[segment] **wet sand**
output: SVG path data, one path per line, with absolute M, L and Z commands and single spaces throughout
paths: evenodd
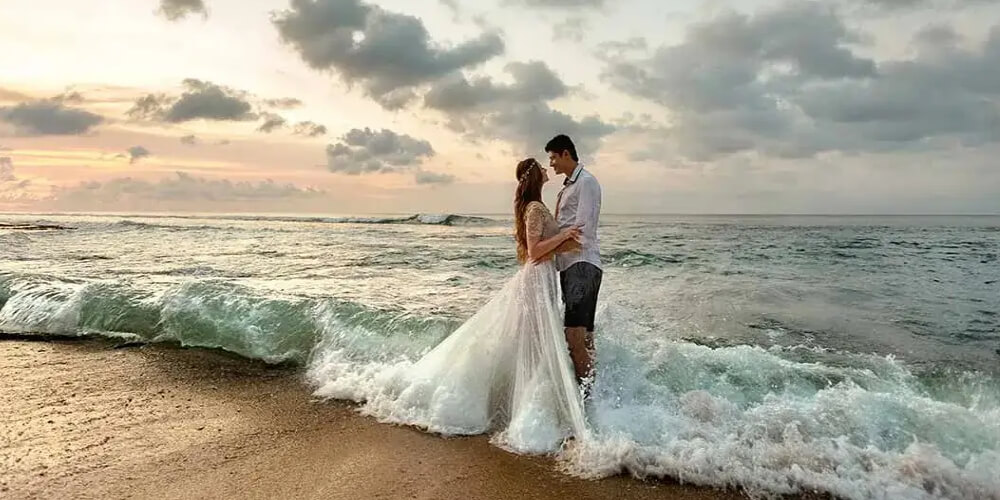
M 113 342 L 102 340 L 60 340 L 32 341 L 5 335 L 0 342 L 0 498 L 226 498 L 477 499 L 481 498 L 664 499 L 743 499 L 742 494 L 667 482 L 645 482 L 623 476 L 590 482 L 560 474 L 551 458 L 515 456 L 490 445 L 485 437 L 443 438 L 405 427 L 387 425 L 357 414 L 348 403 L 314 401 L 295 368 L 270 366 L 214 351 L 157 345 L 115 347 Z

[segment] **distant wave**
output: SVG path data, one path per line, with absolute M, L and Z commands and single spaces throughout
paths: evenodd
M 504 222 L 485 217 L 453 214 L 416 214 L 403 216 L 339 217 L 307 217 L 285 216 L 175 216 L 160 216 L 152 217 L 142 216 L 142 218 L 167 218 L 230 221 L 263 221 L 332 224 L 406 224 L 452 226 L 488 226 L 505 224 Z M 131 219 L 125 219 L 115 223 L 119 226 L 141 228 L 211 229 L 215 228 L 211 226 L 178 226 L 166 224 L 156 224 L 136 221 Z
M 417 214 L 408 216 L 392 217 L 357 217 L 335 218 L 325 218 L 305 221 L 315 222 L 336 223 L 371 224 L 414 224 L 456 226 L 484 226 L 500 224 L 500 221 L 484 217 L 468 216 L 453 214 Z
M 662 266 L 682 263 L 689 260 L 695 260 L 695 257 L 688 255 L 657 255 L 638 251 L 630 249 L 623 249 L 619 250 L 614 250 L 606 254 L 602 255 L 602 259 L 615 266 L 624 267 Z
M 74 228 L 54 224 L 34 223 L 0 223 L 0 230 L 40 231 L 68 230 L 72 229 Z
M 219 230 L 225 228 L 218 226 L 206 225 L 202 224 L 198 225 L 185 225 L 163 224 L 159 224 L 147 222 L 141 222 L 129 219 L 116 221 L 113 225 L 122 228 L 132 230 L 159 229 L 163 229 L 180 232 L 184 231 L 205 230 Z

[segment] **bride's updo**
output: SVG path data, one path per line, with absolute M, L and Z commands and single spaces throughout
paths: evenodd
M 515 173 L 518 183 L 515 193 L 514 206 L 515 230 L 515 238 L 517 245 L 517 251 L 518 261 L 523 264 L 527 259 L 527 246 L 525 220 L 525 213 L 527 205 L 533 201 L 541 201 L 541 193 L 544 180 L 540 164 L 533 158 L 527 158 L 518 163 Z

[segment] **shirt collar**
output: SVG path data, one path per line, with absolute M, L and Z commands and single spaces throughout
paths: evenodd
M 573 173 L 564 180 L 564 186 L 567 186 L 576 182 L 583 169 L 583 163 L 578 162 L 577 166 L 574 170 Z

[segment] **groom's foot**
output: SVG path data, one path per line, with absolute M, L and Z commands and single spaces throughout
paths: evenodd
M 582 399 L 586 401 L 590 399 L 591 394 L 594 383 L 594 378 L 592 374 L 591 376 L 585 377 L 579 380 L 578 383 Z
M 569 435 L 563 439 L 560 449 L 564 452 L 572 450 L 577 444 L 577 439 L 575 435 Z

